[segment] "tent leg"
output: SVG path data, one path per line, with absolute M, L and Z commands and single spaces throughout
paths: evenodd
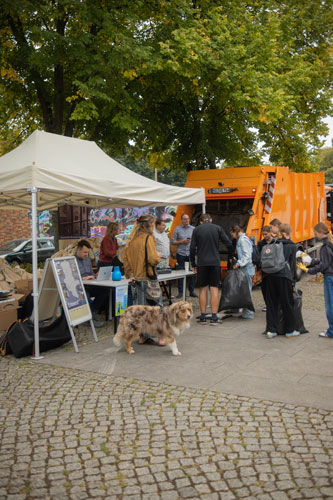
M 202 206 L 202 214 L 205 214 L 206 212 L 206 203 L 203 203 Z
M 34 356 L 31 358 L 34 360 L 38 360 L 44 358 L 40 356 L 39 333 L 39 313 L 38 309 L 39 305 L 38 284 L 38 268 L 37 245 L 37 188 L 32 186 L 31 191 L 32 221 L 32 257 L 33 279 L 33 290 L 32 294 L 33 300 L 33 312 L 34 334 Z

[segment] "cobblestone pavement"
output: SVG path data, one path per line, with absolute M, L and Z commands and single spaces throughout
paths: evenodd
M 58 499 L 163 500 L 192 499 L 227 500 L 236 498 L 270 500 L 299 499 L 333 499 L 333 415 L 329 411 L 236 396 L 200 389 L 193 389 L 100 374 L 9 359 L 0 359 L 1 386 L 0 427 L 1 431 L 0 476 L 0 500 Z

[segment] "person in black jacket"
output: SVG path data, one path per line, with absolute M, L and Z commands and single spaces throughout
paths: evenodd
M 283 244 L 283 250 L 286 263 L 283 269 L 273 274 L 268 274 L 263 272 L 263 291 L 266 302 L 267 309 L 266 316 L 266 328 L 267 330 L 266 337 L 270 339 L 277 335 L 278 318 L 280 306 L 283 312 L 285 337 L 292 337 L 297 336 L 301 333 L 295 330 L 294 302 L 293 293 L 293 285 L 296 279 L 296 244 L 290 240 L 292 230 L 291 226 L 287 224 L 281 224 L 279 228 L 278 241 Z
M 323 244 L 320 250 L 320 259 L 312 259 L 310 266 L 312 266 L 307 270 L 308 274 L 313 275 L 320 272 L 324 275 L 324 287 L 325 309 L 329 327 L 326 331 L 319 334 L 320 337 L 333 338 L 333 236 L 330 232 L 326 224 L 319 222 L 314 228 L 314 234 L 317 240 L 321 241 Z
M 212 223 L 212 217 L 208 214 L 202 214 L 200 217 L 200 225 L 193 230 L 190 248 L 190 258 L 192 269 L 197 275 L 197 284 L 200 288 L 199 299 L 201 314 L 199 321 L 206 324 L 207 289 L 209 285 L 210 289 L 210 295 L 212 316 L 210 324 L 213 326 L 218 323 L 217 314 L 219 302 L 218 288 L 221 278 L 220 258 L 219 249 L 219 241 L 223 242 L 227 247 L 231 251 L 232 243 L 222 228 Z
M 271 232 L 271 226 L 267 225 L 264 225 L 262 229 L 262 235 L 263 239 L 258 242 L 257 246 L 259 253 L 260 254 L 261 254 L 263 247 L 268 244 L 273 240 L 273 236 Z M 263 296 L 265 303 L 265 305 L 262 311 L 265 312 L 267 311 L 266 301 L 264 292 L 263 283 L 263 279 L 261 283 L 261 288 Z M 260 269 L 260 263 L 257 268 Z

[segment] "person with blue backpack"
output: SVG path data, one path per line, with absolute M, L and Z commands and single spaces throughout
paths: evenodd
M 240 268 L 247 278 L 251 297 L 252 297 L 252 284 L 253 278 L 255 274 L 255 267 L 252 261 L 253 245 L 252 241 L 250 240 L 242 230 L 239 225 L 234 225 L 229 230 L 231 237 L 236 240 L 236 244 L 237 260 L 232 267 L 235 269 Z M 243 319 L 254 319 L 254 312 L 248 309 L 242 308 L 242 313 L 239 317 Z
M 263 291 L 266 302 L 267 309 L 266 316 L 266 336 L 269 340 L 277 335 L 280 309 L 282 309 L 284 322 L 284 331 L 286 337 L 293 337 L 297 336 L 301 333 L 295 330 L 295 321 L 294 306 L 293 287 L 296 280 L 296 247 L 295 243 L 291 241 L 292 227 L 288 224 L 280 224 L 277 239 L 272 240 L 269 244 L 263 246 L 261 253 L 261 264 L 263 279 Z

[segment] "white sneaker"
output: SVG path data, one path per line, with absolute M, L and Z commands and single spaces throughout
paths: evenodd
M 329 337 L 327 334 L 327 332 L 321 332 L 320 334 L 319 332 L 319 337 L 330 338 L 331 338 L 333 337 Z
M 262 309 L 262 312 L 267 312 L 267 308 L 265 305 Z

